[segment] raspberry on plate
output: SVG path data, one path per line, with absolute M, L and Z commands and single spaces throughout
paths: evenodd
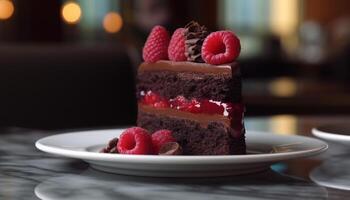
M 185 29 L 183 28 L 179 28 L 177 29 L 176 29 L 171 38 L 168 49 L 168 56 L 170 60 L 175 61 L 186 61 L 187 59 L 186 55 L 185 54 L 186 47 L 185 46 L 185 34 L 184 36 Z
M 218 65 L 232 62 L 233 61 L 239 56 L 241 48 L 240 44 L 240 40 L 238 38 L 233 32 L 229 31 L 216 31 L 218 32 L 214 32 L 207 36 L 203 43 L 202 50 L 202 57 L 205 62 L 209 64 Z
M 166 29 L 163 27 L 158 25 L 153 28 L 150 33 L 147 39 L 143 48 L 143 59 L 147 62 L 153 63 L 159 60 L 164 60 L 168 59 L 168 47 L 170 38 L 168 33 Z
M 153 151 L 152 146 L 152 140 L 151 136 L 145 129 L 138 127 L 127 128 L 120 136 L 119 139 L 117 146 L 118 152 L 122 154 L 142 154 L 146 155 L 148 154 L 152 154 Z
M 158 130 L 152 134 L 152 139 L 153 149 L 155 154 L 158 154 L 161 147 L 165 144 L 171 142 L 176 142 L 175 138 L 173 136 L 171 131 L 169 130 Z

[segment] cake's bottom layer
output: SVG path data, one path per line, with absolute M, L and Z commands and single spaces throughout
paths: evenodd
M 148 113 L 139 110 L 137 125 L 153 132 L 162 129 L 168 129 L 172 131 L 174 136 L 183 149 L 184 155 L 222 155 L 245 154 L 246 150 L 244 133 L 238 138 L 233 137 L 234 133 L 233 129 L 224 125 L 223 123 L 217 122 L 209 123 L 207 127 L 202 127 L 198 122 L 190 120 Z

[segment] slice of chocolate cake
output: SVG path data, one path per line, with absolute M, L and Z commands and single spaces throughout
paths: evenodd
M 173 136 L 181 146 L 184 154 L 189 155 L 220 155 L 245 154 L 245 132 L 243 122 L 244 107 L 241 98 L 241 78 L 239 66 L 235 61 L 240 52 L 240 42 L 237 36 L 231 31 L 226 30 L 209 33 L 207 29 L 196 22 L 191 22 L 183 28 L 176 29 L 170 38 L 166 29 L 161 26 L 155 26 L 149 35 L 143 49 L 143 58 L 145 62 L 139 66 L 137 81 L 138 114 L 137 125 L 151 132 L 166 128 L 171 131 Z
M 241 101 L 241 79 L 239 66 L 235 63 L 219 65 L 214 65 L 203 63 L 197 63 L 185 61 L 179 62 L 161 60 L 154 63 L 145 62 L 140 65 L 138 72 L 137 96 L 138 100 L 138 117 L 137 122 L 138 126 L 142 127 L 152 132 L 162 129 L 167 129 L 171 130 L 178 143 L 182 146 L 184 155 L 218 155 L 241 154 L 245 154 L 245 141 L 243 119 L 244 107 Z

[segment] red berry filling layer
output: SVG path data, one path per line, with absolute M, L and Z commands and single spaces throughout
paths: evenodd
M 161 96 L 154 92 L 150 91 L 143 91 L 140 93 L 141 97 L 140 102 L 145 105 L 151 106 L 157 108 L 170 108 L 182 111 L 193 113 L 217 114 L 227 117 L 231 117 L 237 114 L 242 116 L 243 110 L 243 105 L 239 103 L 235 104 L 231 103 L 225 103 L 217 101 L 210 100 L 204 99 L 198 100 L 194 98 L 192 99 L 187 99 L 182 96 L 178 96 L 172 99 L 167 99 Z

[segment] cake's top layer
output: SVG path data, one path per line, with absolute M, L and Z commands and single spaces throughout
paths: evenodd
M 232 76 L 238 75 L 240 72 L 238 64 L 235 62 L 227 64 L 219 65 L 212 65 L 204 63 L 197 63 L 184 61 L 180 62 L 168 61 L 164 60 L 160 60 L 155 63 L 149 63 L 145 62 L 140 65 L 139 68 L 139 72 L 152 71 L 162 71 L 183 72 L 190 72 L 208 74 L 216 74 Z
M 166 99 L 172 99 L 178 96 L 183 96 L 188 99 L 196 98 L 197 100 L 204 99 L 225 102 L 241 102 L 241 79 L 239 75 L 233 76 L 228 72 L 215 74 L 207 73 L 181 72 L 167 71 L 166 70 L 160 71 L 153 71 L 150 70 L 146 71 L 139 71 L 137 78 L 138 83 L 136 86 L 138 99 L 141 99 L 142 93 L 146 93 L 150 91 L 155 93 Z

